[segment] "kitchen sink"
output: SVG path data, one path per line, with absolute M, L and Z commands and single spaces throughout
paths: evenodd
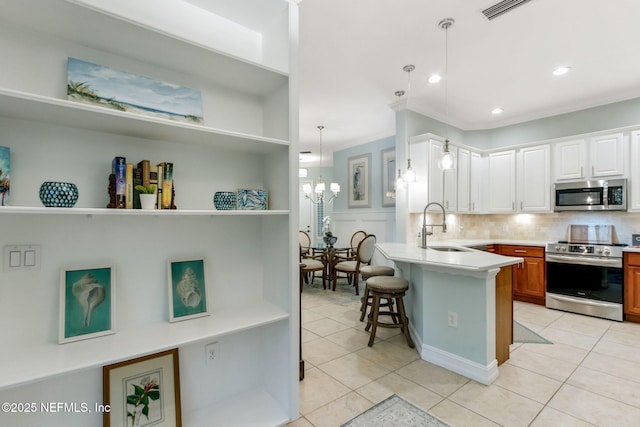
M 429 246 L 428 249 L 430 249 L 445 252 L 469 252 L 472 251 L 466 248 L 447 246 Z

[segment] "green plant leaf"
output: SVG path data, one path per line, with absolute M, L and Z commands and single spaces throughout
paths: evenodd
M 152 400 L 158 400 L 160 396 L 160 391 L 158 390 L 150 390 L 149 392 L 148 390 L 147 396 Z
M 144 393 L 144 389 L 141 387 L 137 385 L 134 385 L 134 393 L 136 396 L 140 396 Z
M 139 396 L 134 395 L 131 395 L 127 396 L 127 403 L 130 404 L 134 405 L 138 402 Z
M 142 414 L 144 414 L 148 419 L 149 409 L 148 405 L 145 405 L 142 410 Z

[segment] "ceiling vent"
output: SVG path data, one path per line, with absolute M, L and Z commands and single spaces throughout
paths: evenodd
M 530 1 L 531 0 L 504 0 L 482 11 L 483 14 L 490 20 L 491 20 L 522 5 Z

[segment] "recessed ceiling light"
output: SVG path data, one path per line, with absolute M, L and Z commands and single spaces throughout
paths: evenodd
M 571 68 L 566 66 L 562 66 L 557 68 L 553 71 L 553 75 L 556 76 L 560 76 L 565 74 L 569 72 Z
M 491 112 L 492 114 L 497 115 L 503 113 L 504 110 L 502 108 L 498 107 L 496 108 L 494 108 Z
M 432 84 L 438 83 L 442 78 L 441 76 L 437 74 L 433 74 L 428 78 L 428 82 Z

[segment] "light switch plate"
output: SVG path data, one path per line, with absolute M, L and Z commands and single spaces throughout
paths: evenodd
M 9 245 L 4 247 L 4 272 L 23 271 L 28 271 L 39 270 L 41 264 L 40 245 Z

